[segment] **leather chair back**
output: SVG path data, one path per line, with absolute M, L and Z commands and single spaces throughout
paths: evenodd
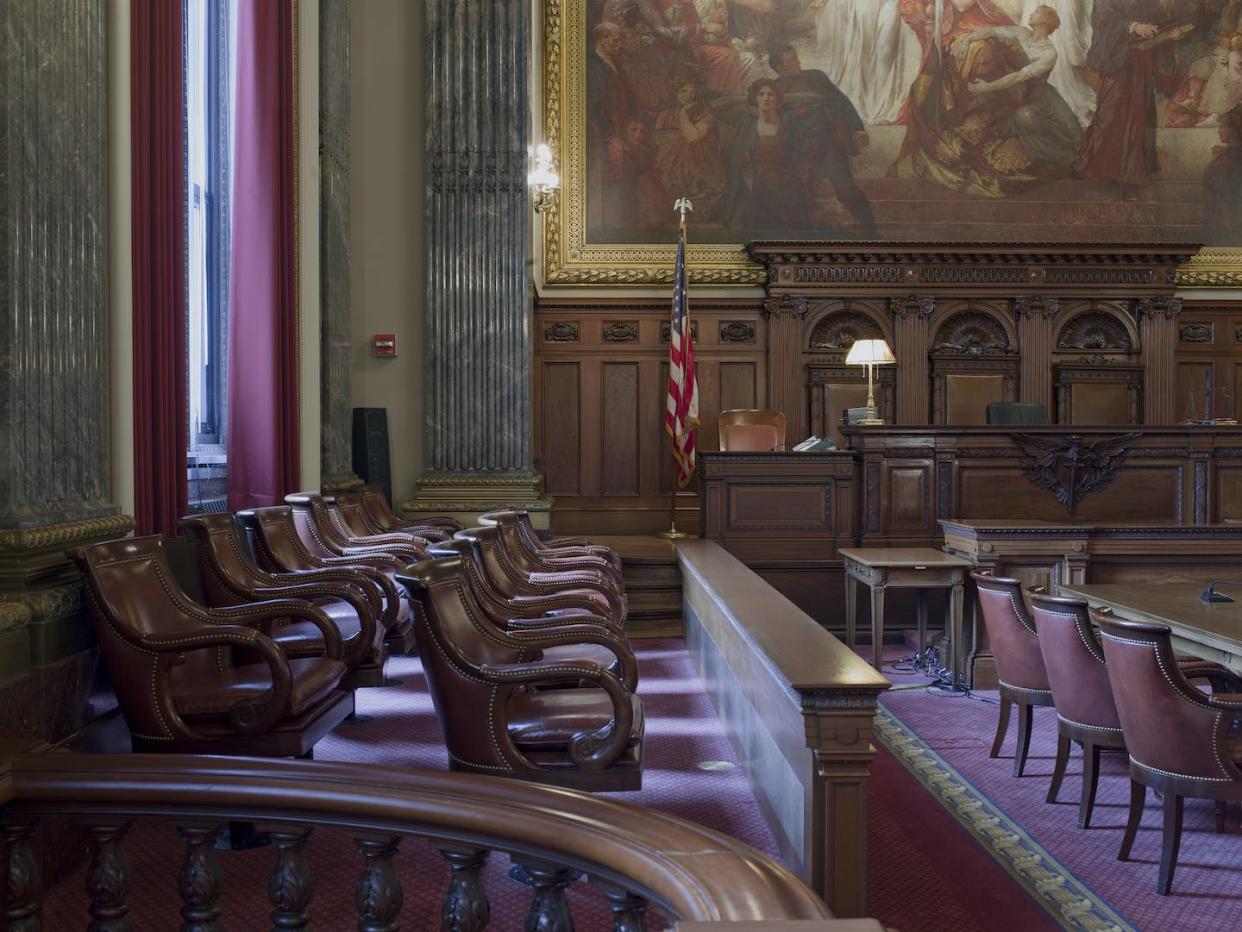
M 96 544 L 77 551 L 72 555 L 85 580 L 84 589 L 100 647 L 130 729 L 136 733 L 149 736 L 167 735 L 167 727 L 161 716 L 161 707 L 172 702 L 168 693 L 151 694 L 165 682 L 156 672 L 162 666 L 169 667 L 168 682 L 176 686 L 189 684 L 209 673 L 234 666 L 229 649 L 188 650 L 175 661 L 169 654 L 158 655 L 142 648 L 141 641 L 149 636 L 174 637 L 180 633 L 190 639 L 203 628 L 195 609 L 176 582 L 160 536 L 147 536 Z
M 320 494 L 315 492 L 300 492 L 287 495 L 285 501 L 291 508 L 291 517 L 293 525 L 304 546 L 313 554 L 320 556 L 337 555 L 341 547 L 348 545 L 340 537 L 340 533 Z
M 719 450 L 733 452 L 763 452 L 784 449 L 786 438 L 786 417 L 781 411 L 756 409 L 733 409 L 720 412 L 718 419 Z
M 250 533 L 250 539 L 259 558 L 273 568 L 285 571 L 293 571 L 313 564 L 313 557 L 336 556 L 319 543 L 307 528 L 304 532 L 295 520 L 292 507 L 285 505 L 276 505 L 246 510 L 238 513 L 238 517 Z
M 971 576 L 977 586 L 980 609 L 993 651 L 1000 681 L 1005 685 L 1019 689 L 1049 691 L 1050 685 L 1038 643 L 1036 630 L 1026 611 L 1019 580 L 973 572 Z
M 355 536 L 364 536 L 385 533 L 385 529 L 375 522 L 363 504 L 362 494 L 358 492 L 337 492 L 330 496 L 325 496 L 325 500 L 331 505 L 334 514 L 345 527 L 348 533 Z
M 187 537 L 194 542 L 199 568 L 199 574 L 207 604 L 214 605 L 236 604 L 242 601 L 235 593 L 261 585 L 272 585 L 277 582 L 255 564 L 248 551 L 245 538 L 234 516 L 228 513 L 213 513 L 189 516 L 181 520 L 180 525 Z
M 1073 724 L 1120 732 L 1121 726 L 1108 677 L 1103 650 L 1094 632 L 1086 602 L 1079 599 L 1031 593 L 1029 597 L 1039 644 L 1059 717 Z
M 1101 635 L 1108 674 L 1131 760 L 1142 766 L 1166 774 L 1216 782 L 1242 781 L 1242 772 L 1233 764 L 1228 745 L 1230 716 L 1210 706 L 1205 696 L 1190 684 L 1180 672 L 1172 647 L 1170 629 L 1162 625 L 1143 624 L 1100 617 Z

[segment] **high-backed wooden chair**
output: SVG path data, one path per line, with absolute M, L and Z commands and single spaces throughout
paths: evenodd
M 1128 861 L 1142 816 L 1148 787 L 1162 796 L 1163 839 L 1156 891 L 1163 895 L 1170 891 L 1180 845 L 1184 800 L 1188 797 L 1222 801 L 1242 800 L 1242 751 L 1234 738 L 1236 725 L 1242 720 L 1242 694 L 1206 694 L 1193 686 L 1177 665 L 1168 626 L 1137 623 L 1099 616 L 1106 667 L 1130 758 L 1131 795 L 1127 824 L 1117 859 Z M 1218 806 L 1218 831 L 1224 827 Z
M 572 644 L 607 644 L 620 655 L 629 648 L 602 626 L 572 626 L 549 632 L 500 632 L 485 620 L 469 595 L 460 558 L 447 557 L 408 566 L 398 577 L 421 607 L 417 636 L 428 685 L 444 735 L 452 769 L 506 776 L 589 790 L 631 790 L 641 786 L 643 724 L 642 703 L 626 684 L 596 663 L 583 659 L 568 662 L 543 658 L 541 651 Z
M 386 653 L 382 615 L 382 597 L 374 583 L 361 573 L 347 568 L 312 570 L 274 574 L 261 569 L 250 558 L 243 533 L 231 513 L 191 515 L 180 520 L 181 527 L 193 543 L 204 597 L 210 607 L 225 607 L 276 598 L 305 599 L 318 607 L 335 623 L 342 638 L 343 660 L 350 669 L 342 683 L 343 688 L 383 686 Z M 314 624 L 297 620 L 265 631 L 290 657 L 315 656 L 324 651 L 322 635 Z
M 1036 629 L 1027 612 L 1019 579 L 993 576 L 982 572 L 972 572 L 971 576 L 977 586 L 979 605 L 995 658 L 1000 688 L 1000 706 L 997 729 L 990 754 L 993 759 L 998 756 L 1006 734 L 1013 705 L 1018 707 L 1018 726 L 1013 769 L 1014 776 L 1022 777 L 1028 753 L 1034 706 L 1053 706 L 1053 695 L 1038 642 Z
M 718 428 L 719 450 L 731 452 L 764 452 L 784 449 L 786 440 L 786 417 L 781 411 L 754 409 L 731 409 L 720 412 L 718 416 Z
M 189 599 L 177 584 L 159 537 L 141 537 L 91 545 L 71 554 L 86 580 L 84 588 L 102 653 L 109 668 L 123 715 L 130 729 L 135 750 L 268 756 L 309 756 L 315 743 L 353 712 L 353 695 L 337 688 L 348 669 L 341 659 L 341 639 L 335 626 L 321 610 L 303 601 L 283 599 L 209 610 Z M 304 619 L 319 627 L 325 646 L 325 656 L 291 660 L 258 626 L 285 618 Z

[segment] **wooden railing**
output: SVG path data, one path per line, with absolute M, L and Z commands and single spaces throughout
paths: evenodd
M 442 915 L 457 918 L 443 927 L 468 931 L 486 927 L 489 909 L 479 870 L 490 850 L 507 852 L 535 890 L 526 928 L 571 929 L 564 889 L 581 871 L 608 897 L 617 930 L 642 930 L 649 902 L 671 918 L 691 922 L 830 919 L 823 903 L 785 867 L 730 837 L 632 804 L 500 778 L 324 762 L 170 755 L 103 755 L 42 753 L 19 755 L 0 763 L 0 823 L 8 852 L 6 890 L 0 890 L 5 930 L 38 931 L 42 883 L 33 837 L 41 815 L 79 820 L 92 837 L 91 862 L 86 873 L 92 928 L 127 929 L 129 878 L 121 848 L 132 820 L 153 819 L 172 824 L 187 850 L 178 884 L 184 928 L 218 928 L 222 881 L 213 841 L 221 824 L 229 820 L 258 823 L 273 841 L 273 875 L 268 887 L 273 928 L 302 929 L 309 927 L 313 879 L 304 853 L 312 827 L 325 825 L 352 833 L 359 851 L 359 929 L 398 929 L 402 897 L 394 861 L 403 836 L 421 836 L 441 851 L 452 871 Z M 828 930 L 836 924 L 827 920 L 809 927 Z

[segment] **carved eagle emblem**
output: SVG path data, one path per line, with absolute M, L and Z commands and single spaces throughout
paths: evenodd
M 1088 439 L 1082 435 L 1050 436 L 1027 434 L 1012 434 L 1013 443 L 1026 455 L 1021 463 L 1024 473 L 1033 485 L 1053 493 L 1058 501 L 1066 505 L 1070 515 L 1076 506 L 1087 495 L 1104 488 L 1113 480 L 1124 458 L 1126 450 L 1141 434 L 1133 432 Z

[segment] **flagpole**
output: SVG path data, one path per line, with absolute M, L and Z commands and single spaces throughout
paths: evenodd
M 670 529 L 659 534 L 662 539 L 673 540 L 685 538 L 686 534 L 678 530 L 676 524 L 676 508 L 680 474 L 680 465 L 676 453 L 677 440 L 674 436 L 672 446 L 673 478 L 670 496 Z M 673 207 L 680 215 L 679 235 L 681 244 L 685 243 L 686 223 L 686 212 L 693 209 L 691 202 L 686 197 L 679 197 Z M 685 320 L 685 338 L 690 339 L 690 318 L 687 298 Z M 688 291 L 688 273 L 683 285 Z

